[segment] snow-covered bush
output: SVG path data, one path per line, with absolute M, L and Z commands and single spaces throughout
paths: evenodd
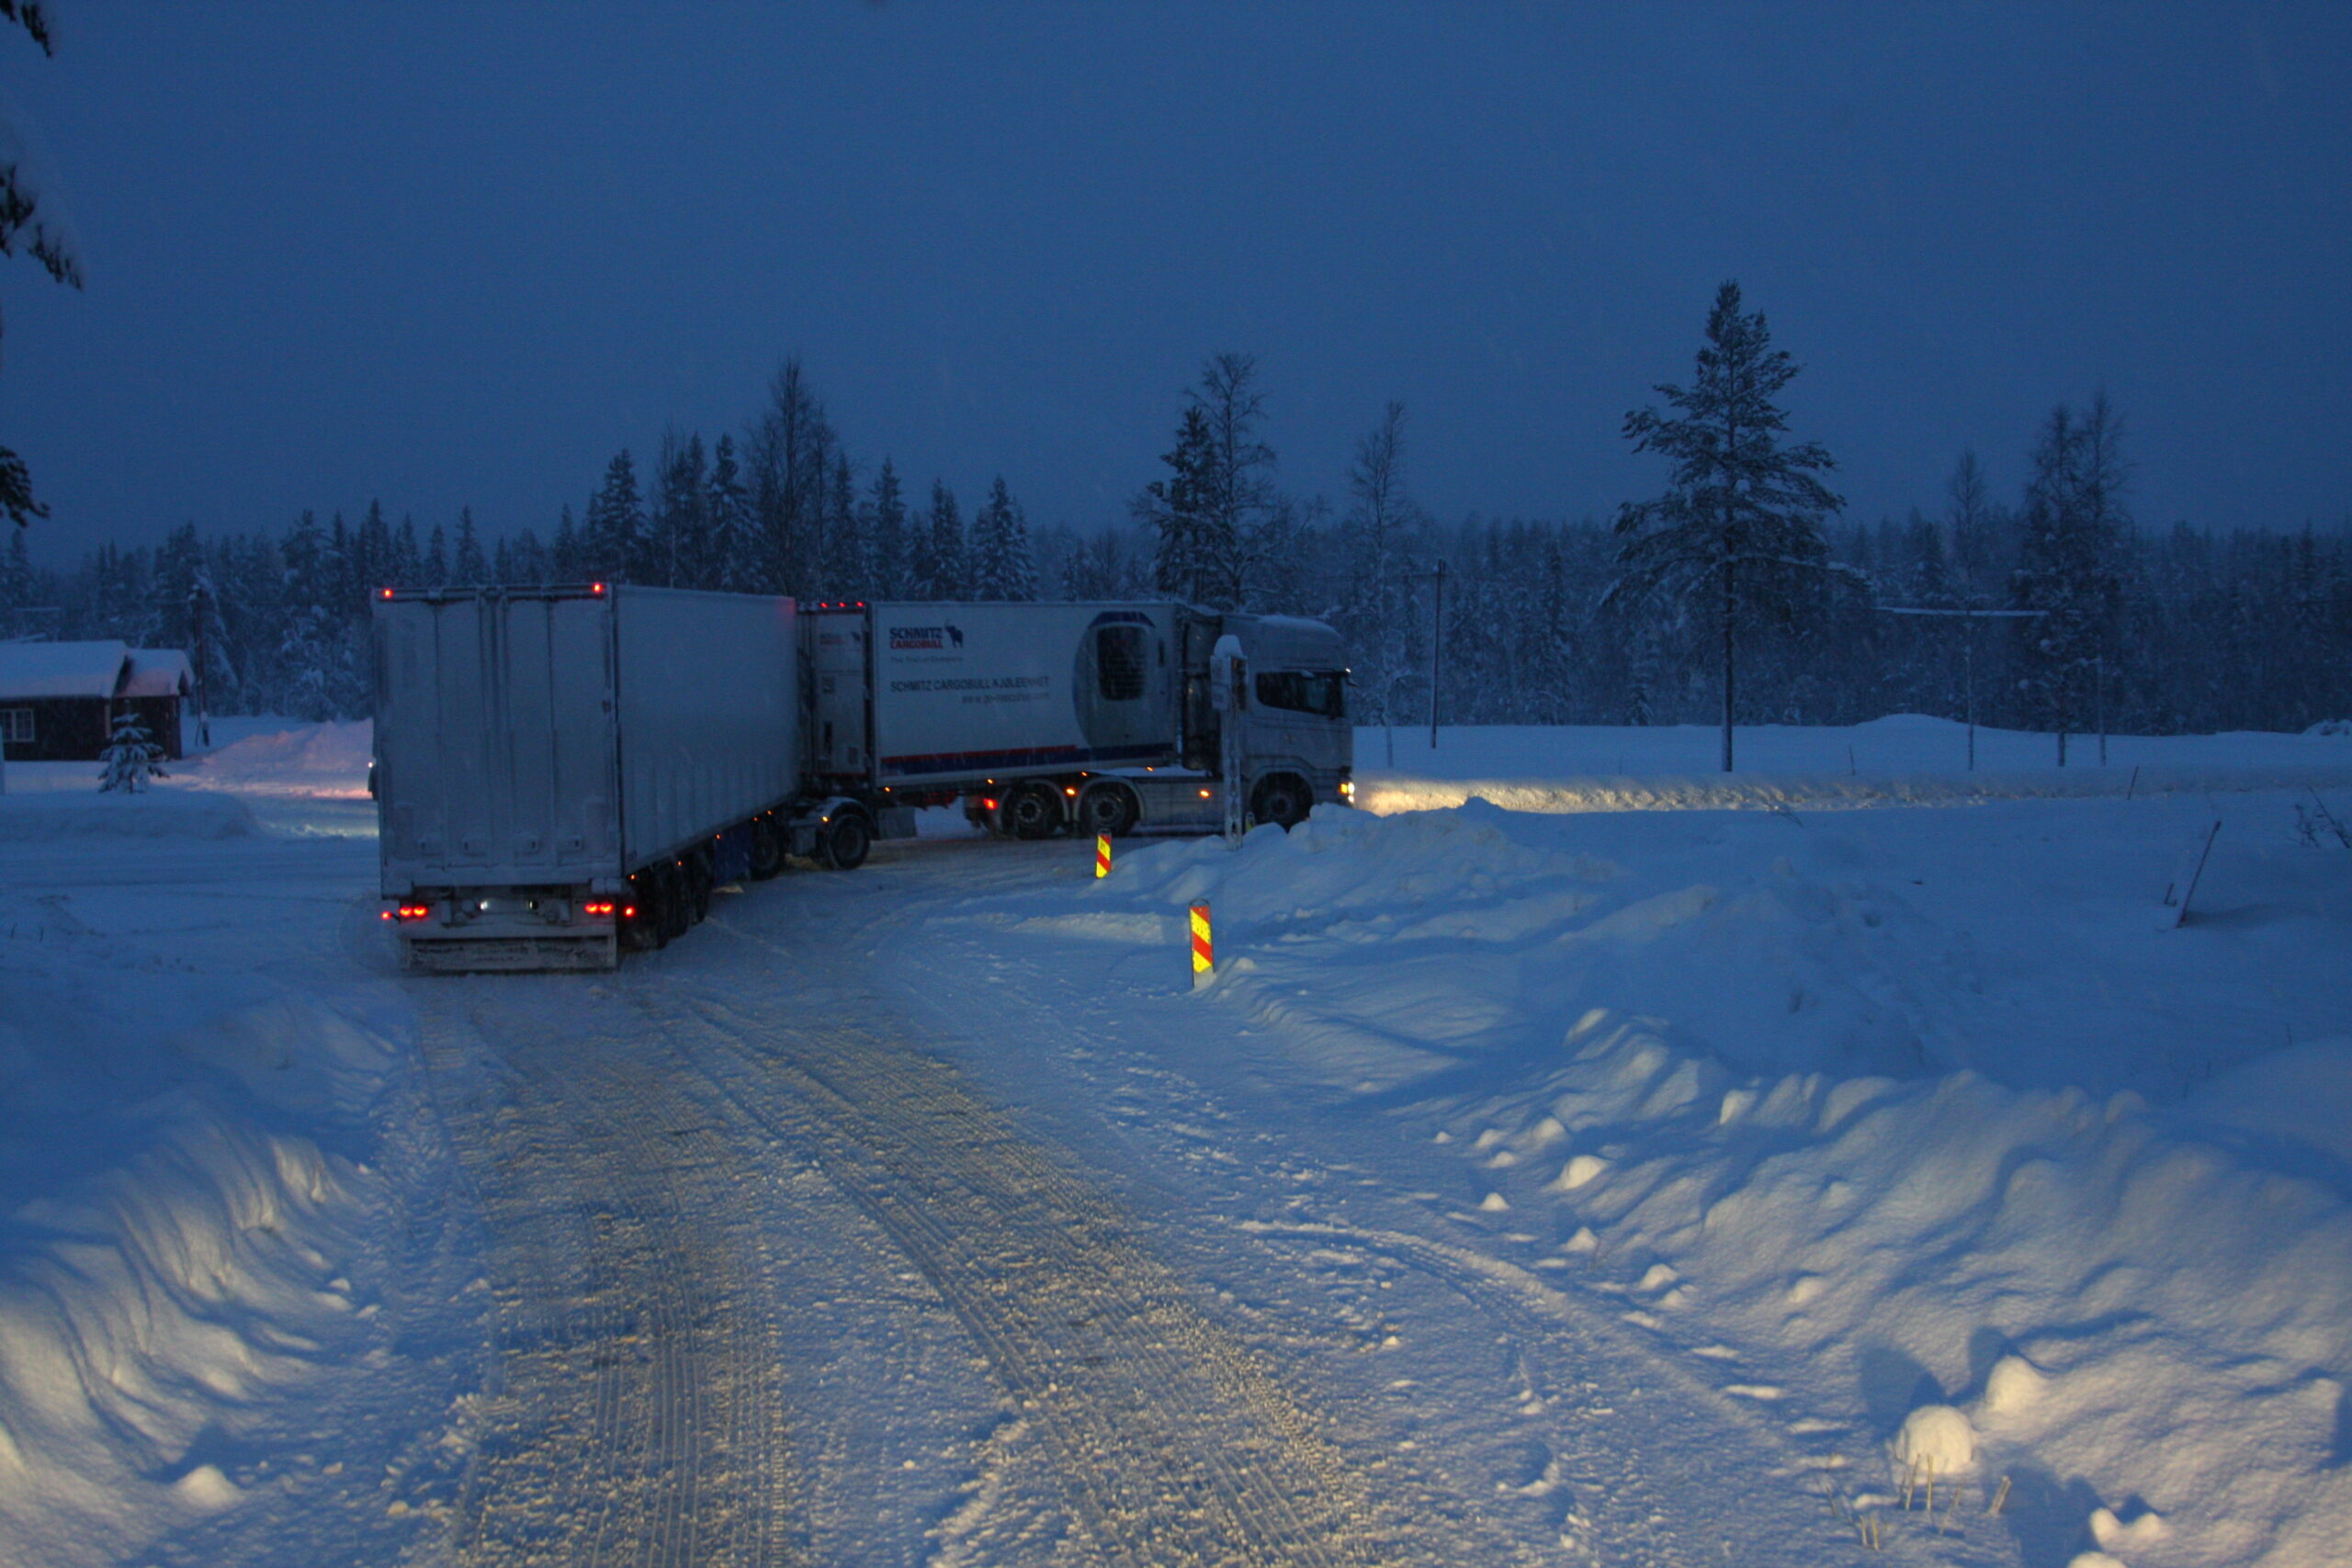
M 100 754 L 105 767 L 100 778 L 101 792 L 144 793 L 151 779 L 167 776 L 161 765 L 162 748 L 154 743 L 135 710 L 127 710 L 116 718 L 108 746 Z

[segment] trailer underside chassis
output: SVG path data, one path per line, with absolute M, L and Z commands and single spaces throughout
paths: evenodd
M 1205 772 L 1169 770 L 1136 774 L 1087 774 L 1028 779 L 966 797 L 966 815 L 975 825 L 997 835 L 1040 840 L 1066 831 L 1090 837 L 1103 833 L 1215 831 L 1222 820 L 1222 784 Z M 1255 777 L 1244 807 L 1249 822 L 1292 828 L 1306 818 L 1317 805 L 1351 805 L 1345 776 L 1321 778 L 1306 769 L 1271 768 Z

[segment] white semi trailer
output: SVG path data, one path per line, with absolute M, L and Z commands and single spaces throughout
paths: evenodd
M 961 797 L 974 821 L 1013 836 L 1216 829 L 1224 818 L 1229 780 L 1245 817 L 1291 827 L 1319 803 L 1347 804 L 1351 796 L 1352 730 L 1346 713 L 1344 649 L 1336 631 L 1317 621 L 1149 603 L 823 603 L 803 610 L 803 637 L 812 686 L 807 768 L 813 787 L 881 806 L 945 805 Z M 1215 653 L 1222 640 L 1242 661 L 1218 702 Z
M 833 847 L 835 803 L 807 796 L 800 764 L 801 697 L 795 606 L 792 600 L 589 583 L 556 588 L 381 591 L 374 607 L 375 765 L 385 919 L 395 922 L 407 965 L 424 970 L 611 968 L 622 948 L 661 947 L 707 912 L 713 886 L 779 871 L 788 851 L 823 858 Z M 863 824 L 844 834 L 855 860 L 863 858 L 869 832 Z

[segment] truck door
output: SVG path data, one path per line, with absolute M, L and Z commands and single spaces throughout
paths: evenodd
M 871 771 L 868 693 L 869 624 L 864 611 L 831 611 L 820 609 L 803 618 L 808 629 L 808 660 L 813 684 L 810 732 L 808 738 L 810 773 L 844 779 L 864 779 Z

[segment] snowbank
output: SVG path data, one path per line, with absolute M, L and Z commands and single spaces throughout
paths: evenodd
M 288 1396 L 393 1378 L 378 1307 L 401 1244 L 401 1173 L 382 1164 L 393 1100 L 413 1095 L 400 1010 L 371 1005 L 363 987 L 309 976 L 294 988 L 266 977 L 254 953 L 282 951 L 270 914 L 306 942 L 315 908 L 346 901 L 333 886 L 277 886 L 241 907 L 209 879 L 218 858 L 167 843 L 112 845 L 94 835 L 83 864 L 98 875 L 70 892 L 0 884 L 0 1558 L 23 1562 L 97 1562 L 140 1558 L 160 1538 L 212 1527 L 297 1483 L 381 1445 L 363 1433 L 326 1452 L 270 1429 Z M 226 796 L 149 795 L 157 819 L 249 823 L 241 803 Z M 21 813 L 35 798 L 1 802 L 0 822 L 119 817 L 110 809 Z
M 86 790 L 74 793 L 60 790 L 0 795 L 0 843 L 43 843 L 61 840 L 148 839 L 221 840 L 246 837 L 259 831 L 249 807 L 233 796 L 193 794 L 159 785 L 141 794 L 98 793 L 93 776 Z
M 1982 1506 L 2002 1479 L 2028 1561 L 2059 1562 L 2095 1548 L 2138 1567 L 2335 1562 L 2352 1518 L 2352 1043 L 2332 1035 L 2352 1013 L 2352 899 L 2339 861 L 2293 845 L 2287 795 L 2234 796 L 2195 919 L 2170 932 L 2152 921 L 2175 850 L 2214 817 L 2204 799 L 2018 801 L 1957 812 L 1525 816 L 1478 800 L 1453 811 L 1327 814 L 1291 834 L 1129 850 L 1111 881 L 1019 908 L 1015 930 L 1178 953 L 1182 905 L 1212 904 L 1221 971 L 1186 1003 L 1235 1011 L 1296 1071 L 1363 1103 L 1413 1108 L 1465 1162 L 1461 1211 L 1498 1224 L 1698 1365 L 1736 1365 L 1737 1387 L 1838 1430 L 1856 1484 L 1888 1489 L 1929 1455 Z
M 1386 767 L 1384 731 L 1358 729 L 1358 805 L 1377 814 L 1446 808 L 1480 797 L 1514 811 L 1554 813 L 1672 809 L 1842 809 L 1883 807 L 1971 805 L 1997 800 L 2198 795 L 2296 788 L 2352 788 L 2352 734 L 2317 727 L 2302 735 L 2269 734 L 2109 738 L 2107 764 L 2098 763 L 2097 738 L 2075 738 L 2069 768 L 2058 768 L 2052 737 L 1980 729 L 1977 769 L 1967 768 L 1965 726 L 1921 716 L 1898 715 L 1849 728 L 1762 727 L 1737 731 L 1737 771 L 1726 776 L 1717 769 L 1720 731 L 1702 728 L 1470 727 L 1443 730 L 1433 751 L 1426 729 L 1397 737 L 1396 767 Z
M 180 770 L 192 787 L 254 794 L 349 799 L 365 798 L 372 749 L 372 720 L 344 723 L 295 724 L 284 728 L 246 734 L 183 764 Z

